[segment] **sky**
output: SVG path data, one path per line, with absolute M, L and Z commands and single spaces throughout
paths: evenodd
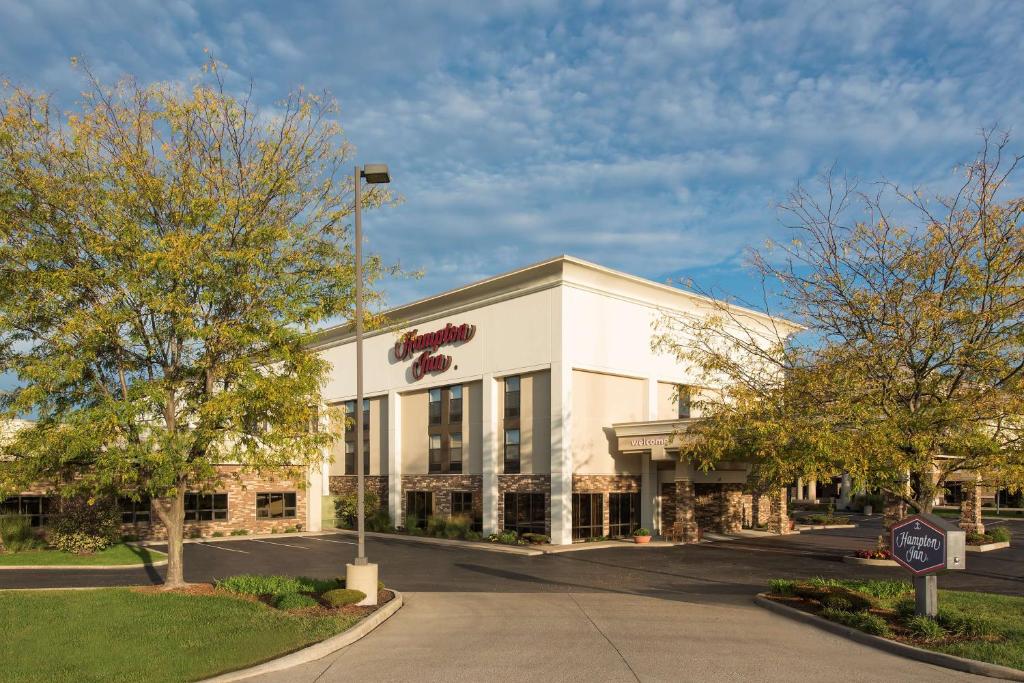
M 68 60 L 84 57 L 104 79 L 131 73 L 141 80 L 189 80 L 210 53 L 228 66 L 236 84 L 253 80 L 257 100 L 268 107 L 296 86 L 329 90 L 341 104 L 340 120 L 361 162 L 387 162 L 401 203 L 364 216 L 369 249 L 424 276 L 385 283 L 389 303 L 396 305 L 565 253 L 658 281 L 690 277 L 702 290 L 753 299 L 757 284 L 744 265 L 746 251 L 786 235 L 777 206 L 798 182 L 808 182 L 833 164 L 851 176 L 942 188 L 953 180 L 953 167 L 974 157 L 981 127 L 1015 128 L 1024 118 L 1024 53 L 1019 48 L 1024 2 L 852 2 L 500 2 L 253 2 L 165 0 L 94 2 L 0 0 L 0 75 L 72 103 L 84 86 Z

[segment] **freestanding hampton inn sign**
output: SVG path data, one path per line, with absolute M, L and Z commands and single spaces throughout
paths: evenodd
M 946 520 L 933 515 L 917 514 L 904 518 L 890 527 L 890 546 L 893 560 L 913 573 L 916 592 L 916 614 L 934 617 L 937 613 L 937 582 L 935 573 L 945 569 L 960 570 L 965 569 L 965 532 Z
M 419 353 L 412 365 L 413 380 L 419 380 L 428 373 L 438 374 L 449 369 L 452 364 L 452 356 L 438 353 L 441 347 L 471 340 L 475 336 L 476 326 L 464 323 L 456 325 L 447 322 L 445 327 L 433 332 L 418 335 L 418 330 L 413 330 L 404 334 L 395 344 L 394 353 L 397 360 L 405 360 Z

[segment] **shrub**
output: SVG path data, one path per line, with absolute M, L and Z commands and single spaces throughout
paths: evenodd
M 302 609 L 319 606 L 319 604 L 316 600 L 306 595 L 299 593 L 284 593 L 276 596 L 273 602 L 273 606 L 280 610 L 287 610 Z
M 244 536 L 249 534 L 249 530 L 245 529 L 235 529 L 230 532 L 230 536 Z
M 471 530 L 466 533 L 465 540 L 472 541 L 481 541 L 483 538 L 482 534 L 473 530 Z
M 793 589 L 796 583 L 794 580 L 780 579 L 773 579 L 769 581 L 769 588 L 771 593 L 775 595 L 786 596 L 793 596 L 794 594 Z
M 522 539 L 532 544 L 540 544 L 549 543 L 550 539 L 547 535 L 534 533 L 525 533 L 522 535 Z
M 6 552 L 18 552 L 35 548 L 42 544 L 33 532 L 28 518 L 16 515 L 5 515 L 0 517 L 0 540 Z
M 457 515 L 450 518 L 447 522 L 445 529 L 445 536 L 450 539 L 464 539 L 471 530 L 472 524 L 472 520 L 468 517 L 461 515 Z
M 339 496 L 335 501 L 335 513 L 337 525 L 341 528 L 353 529 L 357 526 L 358 508 L 358 498 L 357 493 L 350 493 Z M 364 512 L 368 516 L 372 515 L 375 511 L 380 509 L 380 500 L 375 491 L 364 490 Z
M 936 620 L 926 616 L 914 616 L 906 621 L 906 625 L 909 631 L 916 637 L 922 640 L 931 641 L 939 640 L 945 637 L 945 632 L 942 626 Z
M 797 583 L 793 587 L 793 593 L 797 596 L 805 599 L 819 601 L 825 608 L 841 609 L 857 612 L 869 609 L 874 606 L 874 601 L 870 596 L 860 593 L 840 585 L 825 585 L 824 580 L 816 583 L 810 581 Z M 835 605 L 825 604 L 830 601 Z
M 445 532 L 447 524 L 445 519 L 437 516 L 428 516 L 426 528 L 427 535 L 435 537 L 443 536 Z
M 212 537 L 217 538 L 223 537 L 224 536 L 224 532 L 220 531 L 217 531 L 213 532 Z
M 120 536 L 121 515 L 117 507 L 106 499 L 66 498 L 61 501 L 59 512 L 51 517 L 50 526 L 47 537 L 51 545 L 62 551 L 83 554 L 93 553 L 106 548 L 118 540 Z
M 137 542 L 139 539 L 138 535 L 134 534 L 123 534 L 121 537 L 121 541 L 126 543 Z
M 901 600 L 895 604 L 893 608 L 900 620 L 906 622 L 915 617 L 916 607 L 915 599 L 912 597 Z
M 299 530 L 297 526 L 289 526 L 284 528 L 284 533 L 297 533 Z
M 640 527 L 633 531 L 633 536 L 650 536 L 651 532 L 648 528 Z
M 339 579 L 323 580 L 306 577 L 266 576 L 247 574 L 242 574 L 216 581 L 216 587 L 237 594 L 259 596 L 270 595 L 279 596 L 291 593 L 322 593 L 344 586 L 344 581 Z
M 825 608 L 820 614 L 825 618 L 873 635 L 886 636 L 891 634 L 888 624 L 879 616 L 866 612 L 854 612 Z
M 373 514 L 367 517 L 366 522 L 366 530 L 373 532 L 396 532 L 391 519 L 387 511 L 382 509 L 377 509 Z
M 989 530 L 987 535 L 990 537 L 992 542 L 1009 542 L 1011 539 L 1011 533 L 1007 527 L 1003 526 L 998 526 Z
M 202 538 L 202 533 L 201 529 L 197 527 L 194 527 L 188 531 L 187 537 L 193 539 L 197 539 Z
M 507 530 L 497 534 L 493 534 L 488 537 L 488 540 L 493 543 L 498 543 L 512 545 L 517 545 L 521 543 L 517 533 L 514 531 Z
M 360 591 L 352 589 L 336 589 L 325 592 L 322 596 L 325 601 L 332 607 L 341 607 L 357 603 L 365 599 L 367 595 Z
M 940 610 L 936 618 L 937 622 L 947 631 L 958 636 L 968 638 L 979 638 L 993 634 L 993 629 L 983 620 L 972 615 Z
M 406 531 L 411 533 L 415 530 L 419 529 L 419 524 L 418 520 L 415 516 L 410 514 L 406 516 L 405 521 L 404 527 Z

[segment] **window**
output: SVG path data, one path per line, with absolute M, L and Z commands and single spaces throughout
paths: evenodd
M 504 497 L 504 529 L 517 532 L 519 534 L 527 533 L 546 534 L 545 497 L 543 493 L 506 493 Z
M 463 388 L 460 384 L 452 386 L 428 390 L 428 432 L 429 450 L 428 473 L 462 473 L 462 422 L 463 412 L 462 405 Z
M 185 500 L 185 521 L 201 521 L 228 520 L 228 494 L 224 493 L 207 494 L 195 493 L 186 493 Z
M 451 494 L 451 516 L 460 516 L 473 517 L 473 504 L 472 500 L 473 496 L 471 491 L 453 491 Z
M 679 385 L 678 390 L 678 397 L 677 401 L 678 407 L 678 417 L 682 419 L 691 417 L 691 392 L 690 387 L 683 385 Z
M 0 504 L 0 515 L 14 515 L 28 518 L 31 527 L 47 526 L 52 509 L 52 499 L 48 496 L 29 495 L 25 496 L 14 496 L 4 499 Z
M 520 473 L 520 433 L 519 429 L 506 429 L 504 441 L 504 472 L 507 474 L 516 474 Z
M 448 387 L 449 397 L 449 414 L 448 423 L 453 424 L 462 423 L 462 385 Z
M 454 473 L 462 473 L 462 436 L 461 432 L 452 432 L 449 437 L 449 472 Z
M 130 498 L 119 498 L 118 503 L 122 516 L 122 523 L 127 524 L 151 523 L 151 502 L 149 496 L 144 496 L 137 501 Z
M 603 536 L 603 495 L 599 493 L 581 493 L 573 495 L 572 503 L 573 507 L 572 518 L 572 536 L 574 540 L 584 540 Z
M 441 399 L 442 389 L 431 389 L 429 392 L 429 425 L 440 425 L 442 421 Z
M 425 491 L 407 491 L 406 504 L 406 516 L 405 523 L 407 531 L 413 528 L 426 528 L 428 517 L 433 514 L 433 496 L 431 492 Z
M 505 393 L 504 398 L 505 414 L 505 418 L 520 418 L 520 376 L 510 376 L 505 379 Z
M 296 492 L 288 492 L 286 493 L 256 493 L 256 518 L 296 518 Z
M 440 473 L 442 470 L 442 439 L 440 434 L 431 434 L 429 437 L 429 473 Z
M 345 452 L 346 456 L 345 471 L 347 475 L 357 475 L 356 460 L 356 448 L 355 399 L 344 402 L 344 410 L 346 419 L 345 438 Z M 370 470 L 370 399 L 363 399 L 363 432 L 362 436 L 363 448 L 363 460 L 364 474 L 369 474 Z
M 640 499 L 638 493 L 610 493 L 609 498 L 609 535 L 613 537 L 629 537 L 634 530 L 640 526 L 639 520 L 640 516 Z

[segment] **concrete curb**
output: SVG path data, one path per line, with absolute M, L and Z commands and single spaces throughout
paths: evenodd
M 166 559 L 150 563 L 142 563 L 115 565 L 6 565 L 0 566 L 0 571 L 11 570 L 73 570 L 77 571 L 84 570 L 107 570 L 134 569 L 150 567 L 159 567 L 168 565 L 168 560 Z
M 795 529 L 802 530 L 820 530 L 843 529 L 850 529 L 857 528 L 858 524 L 847 524 L 825 525 L 819 525 L 797 524 Z
M 494 552 L 527 556 L 539 556 L 545 554 L 544 550 L 535 549 L 539 546 L 514 546 L 494 543 L 458 540 L 454 539 L 444 539 L 422 536 L 413 536 L 405 534 L 395 533 L 365 532 L 366 537 L 371 538 L 390 539 L 444 546 L 472 549 L 488 552 Z M 338 529 L 334 533 L 351 536 L 357 536 L 357 531 Z
M 998 542 L 975 545 L 966 545 L 965 548 L 967 552 L 988 552 L 1002 549 L 1010 547 L 1010 542 Z
M 295 652 L 252 667 L 231 672 L 201 681 L 200 683 L 228 683 L 280 671 L 320 659 L 354 643 L 370 633 L 400 609 L 404 603 L 402 594 L 392 590 L 394 598 L 351 628 L 339 634 Z
M 769 599 L 764 592 L 754 597 L 754 602 L 760 606 L 776 613 L 817 627 L 843 637 L 901 656 L 934 665 L 973 674 L 1013 681 L 1024 681 L 1024 671 L 1008 667 L 923 649 L 878 636 L 871 635 Z
M 896 561 L 892 560 L 883 559 L 861 558 L 848 555 L 842 556 L 842 562 L 862 566 L 885 567 L 898 567 L 899 565 Z

